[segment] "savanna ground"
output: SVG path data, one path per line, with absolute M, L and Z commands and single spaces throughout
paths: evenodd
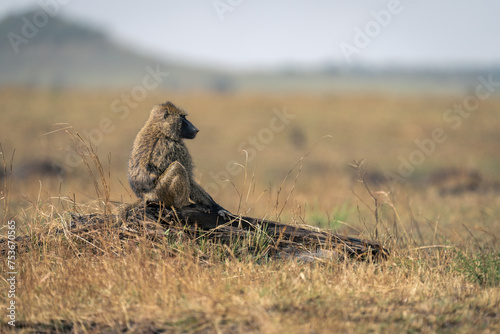
M 468 117 L 446 118 L 446 111 L 467 96 L 320 95 L 221 94 L 154 92 L 125 112 L 120 92 L 37 91 L 5 88 L 0 91 L 0 139 L 6 170 L 2 180 L 2 239 L 8 235 L 8 221 L 16 221 L 16 236 L 29 235 L 33 241 L 29 248 L 15 250 L 15 299 L 9 297 L 7 255 L 2 255 L 1 330 L 10 330 L 7 307 L 15 300 L 17 329 L 26 332 L 186 332 L 264 332 L 268 333 L 409 332 L 491 333 L 500 331 L 500 221 L 500 157 L 500 98 L 487 99 Z M 340 233 L 379 241 L 393 250 L 387 261 L 367 262 L 321 258 L 309 264 L 293 259 L 273 259 L 251 251 L 237 252 L 229 247 L 167 235 L 164 242 L 154 244 L 140 237 L 123 244 L 112 230 L 102 234 L 99 246 L 71 235 L 53 233 L 67 226 L 70 212 L 98 212 L 135 200 L 126 180 L 126 162 L 135 134 L 142 127 L 152 106 L 168 99 L 187 110 L 193 123 L 201 130 L 196 139 L 187 143 L 196 164 L 196 176 L 220 204 L 232 212 L 294 224 L 314 225 Z M 101 174 L 91 162 L 88 168 L 76 152 L 75 131 L 92 143 L 103 167 Z M 365 183 L 359 182 L 358 172 L 349 165 L 364 159 Z M 441 128 L 439 142 L 428 143 L 435 128 Z M 401 158 L 420 162 L 418 166 L 401 165 Z M 414 141 L 427 142 L 425 153 Z M 285 112 L 290 118 L 279 118 L 274 111 Z M 400 167 L 405 177 L 397 177 Z

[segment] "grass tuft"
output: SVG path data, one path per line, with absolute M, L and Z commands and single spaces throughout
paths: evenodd
M 469 281 L 473 283 L 478 284 L 484 287 L 498 287 L 500 284 L 500 251 L 483 251 L 479 253 L 470 253 L 459 250 L 456 252 L 455 263 L 455 269 L 465 277 Z

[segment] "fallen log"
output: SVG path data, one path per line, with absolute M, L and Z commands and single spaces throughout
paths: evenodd
M 236 240 L 257 236 L 265 238 L 268 245 L 268 254 L 277 257 L 297 257 L 308 261 L 317 258 L 333 257 L 342 258 L 347 256 L 359 259 L 384 259 L 389 255 L 389 250 L 383 247 L 380 243 L 303 226 L 285 224 L 274 221 L 230 214 L 221 217 L 216 213 L 208 212 L 205 207 L 194 204 L 175 210 L 156 203 L 138 203 L 126 206 L 119 215 L 107 214 L 71 214 L 71 220 L 66 227 L 50 232 L 56 234 L 74 235 L 89 241 L 103 231 L 109 228 L 119 231 L 120 239 L 128 239 L 135 236 L 142 235 L 153 241 L 158 241 L 165 238 L 166 232 L 173 231 L 182 231 L 196 238 L 202 236 L 215 241 L 225 243 L 230 243 Z M 27 236 L 15 239 L 18 250 L 26 249 L 29 244 L 34 241 Z M 0 253 L 5 253 L 7 249 L 7 243 L 5 239 L 0 241 Z M 36 240 L 43 240 L 42 236 L 38 236 Z
M 382 259 L 386 258 L 389 253 L 380 243 L 309 228 L 285 224 L 274 221 L 230 214 L 223 217 L 216 213 L 208 212 L 204 207 L 194 204 L 175 211 L 155 203 L 141 204 L 137 203 L 125 210 L 123 220 L 128 225 L 139 222 L 155 222 L 166 228 L 174 226 L 189 226 L 194 231 L 222 241 L 228 241 L 233 239 L 237 236 L 245 236 L 249 233 L 264 232 L 273 242 L 273 246 L 282 251 L 304 253 L 306 248 L 309 253 L 314 255 L 318 249 L 326 249 L 341 252 L 351 257 L 363 259 L 367 258 Z

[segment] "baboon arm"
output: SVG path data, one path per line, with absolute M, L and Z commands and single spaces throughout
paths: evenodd
M 213 199 L 199 184 L 194 181 L 192 181 L 190 187 L 191 185 L 191 189 L 190 198 L 193 202 L 203 205 L 207 206 L 212 207 L 217 204 Z
M 153 146 L 149 156 L 149 160 L 150 170 L 159 173 L 157 177 L 167 169 L 170 164 L 170 162 L 165 159 L 168 151 L 171 150 L 173 151 L 169 144 L 161 140 L 157 140 Z

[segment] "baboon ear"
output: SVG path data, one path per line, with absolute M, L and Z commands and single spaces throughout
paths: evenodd
M 173 113 L 171 112 L 177 108 L 170 102 L 167 102 L 161 105 L 162 109 L 163 115 L 162 115 L 164 119 L 165 119 Z

